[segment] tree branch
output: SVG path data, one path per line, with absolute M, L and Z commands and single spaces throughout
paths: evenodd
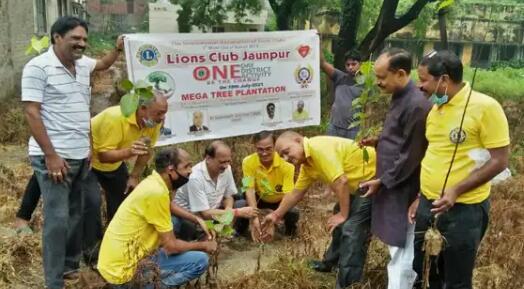
M 416 19 L 424 7 L 430 2 L 434 2 L 434 0 L 417 0 L 405 14 L 398 18 L 395 18 L 392 26 L 390 27 L 393 32 L 390 33 L 392 33 L 397 31 L 409 24 L 412 21 Z

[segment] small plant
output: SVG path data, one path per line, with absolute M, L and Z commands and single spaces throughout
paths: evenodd
M 143 100 L 147 101 L 153 98 L 154 94 L 152 89 L 153 87 L 145 81 L 141 80 L 137 81 L 134 85 L 130 80 L 125 80 L 121 81 L 120 87 L 127 92 L 120 100 L 120 106 L 123 116 L 127 117 L 134 113 L 138 108 L 140 101 Z
M 217 288 L 216 278 L 218 271 L 219 266 L 218 262 L 218 258 L 220 253 L 220 245 L 223 238 L 228 238 L 232 236 L 235 231 L 232 226 L 234 215 L 232 211 L 228 210 L 223 214 L 213 216 L 213 220 L 206 220 L 205 222 L 208 229 L 216 234 L 217 249 L 211 256 L 210 265 L 208 270 L 206 279 L 207 283 L 212 288 Z
M 36 55 L 40 54 L 49 47 L 49 38 L 48 36 L 44 36 L 39 39 L 35 36 L 33 36 L 27 48 L 26 49 L 25 55 Z

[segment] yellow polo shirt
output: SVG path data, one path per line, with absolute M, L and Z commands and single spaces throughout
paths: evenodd
M 304 110 L 301 112 L 299 112 L 295 110 L 293 113 L 292 118 L 294 120 L 307 120 L 309 117 L 309 113 L 305 110 Z
M 357 190 L 359 183 L 369 180 L 375 176 L 376 160 L 376 154 L 373 148 L 367 147 L 369 158 L 368 162 L 364 161 L 363 149 L 359 147 L 357 143 L 350 139 L 330 136 L 317 136 L 309 139 L 304 136 L 304 150 L 306 158 L 306 163 L 301 166 L 299 176 L 294 188 L 302 190 L 307 189 L 315 180 L 320 180 L 327 184 L 331 184 L 342 175 L 346 175 L 349 181 L 350 192 L 354 192 Z
M 151 175 L 142 181 L 122 203 L 108 227 L 104 235 L 99 252 L 98 269 L 105 280 L 112 284 L 122 284 L 128 282 L 132 279 L 139 261 L 156 250 L 159 246 L 159 233 L 165 233 L 173 230 L 170 211 L 170 193 L 163 179 L 155 170 Z
M 421 187 L 423 195 L 430 200 L 439 199 L 445 178 L 448 171 L 455 146 L 455 140 L 460 142 L 446 188 L 450 188 L 467 178 L 477 163 L 467 155 L 473 149 L 483 148 L 487 149 L 503 147 L 510 144 L 508 122 L 501 106 L 496 100 L 486 95 L 473 91 L 466 112 L 463 128 L 463 133 L 458 133 L 467 98 L 470 91 L 470 86 L 467 82 L 464 87 L 447 103 L 440 107 L 434 106 L 427 117 L 426 124 L 426 137 L 429 143 L 425 156 L 422 162 L 421 177 Z M 488 182 L 471 191 L 465 193 L 458 197 L 456 203 L 472 204 L 479 203 L 489 197 L 491 184 Z
M 130 116 L 126 118 L 122 114 L 119 106 L 114 106 L 106 109 L 91 119 L 91 127 L 93 146 L 92 165 L 96 170 L 107 172 L 113 171 L 119 168 L 122 162 L 108 163 L 101 163 L 98 156 L 98 153 L 112 150 L 128 148 L 131 147 L 132 143 L 145 135 L 151 139 L 151 146 L 154 146 L 159 136 L 161 124 L 159 124 L 153 128 L 140 128 L 137 123 L 136 116 L 134 113 Z
M 274 152 L 273 162 L 270 168 L 266 168 L 260 161 L 258 154 L 254 153 L 244 158 L 242 164 L 243 175 L 247 182 L 247 188 L 250 189 L 255 188 L 256 193 L 264 202 L 273 203 L 277 203 L 281 201 L 285 194 L 292 191 L 294 183 L 294 173 L 295 169 L 293 165 L 282 160 L 278 154 Z

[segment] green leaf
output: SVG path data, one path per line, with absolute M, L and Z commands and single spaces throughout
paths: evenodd
M 355 119 L 357 119 L 361 120 L 365 118 L 366 117 L 365 113 L 361 112 L 359 112 L 353 115 L 354 120 Z
M 352 102 L 352 107 L 354 107 L 361 104 L 361 101 L 359 97 L 355 98 Z
M 270 184 L 268 180 L 264 178 L 264 179 L 261 180 L 260 184 L 261 184 L 264 191 L 264 195 L 270 194 L 273 193 L 273 189 Z
M 227 210 L 226 213 L 216 216 L 213 218 L 222 224 L 228 225 L 231 224 L 234 218 L 234 215 L 232 211 L 231 210 Z
M 152 88 L 152 86 L 147 82 L 143 80 L 139 80 L 137 81 L 136 81 L 134 85 L 136 89 L 147 88 Z
M 129 80 L 128 79 L 124 79 L 120 84 L 121 88 L 128 92 L 132 90 L 134 87 L 133 83 Z
M 369 153 L 367 149 L 366 148 L 365 146 L 363 149 L 363 158 L 364 162 L 368 163 L 369 161 Z
M 218 233 L 221 233 L 224 228 L 225 225 L 223 224 L 215 224 L 214 227 L 214 231 Z
M 138 96 L 135 94 L 131 93 L 127 93 L 121 98 L 120 102 L 120 106 L 122 114 L 126 117 L 128 117 L 136 111 L 138 107 Z
M 440 0 L 438 5 L 437 7 L 437 11 L 439 11 L 443 9 L 447 8 L 453 5 L 455 1 L 453 0 Z
M 205 220 L 204 223 L 205 223 L 207 228 L 213 230 L 214 228 L 214 224 L 213 220 Z
M 148 100 L 153 98 L 154 96 L 154 94 L 151 89 L 140 89 L 140 93 L 139 93 L 141 98 Z
M 26 49 L 25 54 L 26 56 L 31 55 L 35 52 L 31 44 L 29 44 Z
M 351 129 L 359 126 L 360 124 L 360 122 L 359 121 L 355 121 L 353 122 L 349 125 L 348 129 Z
M 220 234 L 223 237 L 228 237 L 232 236 L 235 232 L 235 231 L 232 226 L 228 225 L 226 226 L 224 226 L 224 227 Z

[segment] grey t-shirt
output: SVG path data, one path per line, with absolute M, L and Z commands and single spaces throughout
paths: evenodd
M 347 130 L 353 120 L 353 115 L 352 102 L 355 98 L 359 97 L 362 91 L 361 87 L 357 85 L 353 77 L 337 69 L 335 69 L 332 79 L 334 92 L 333 91 L 334 99 L 331 110 L 330 123 L 335 126 Z

